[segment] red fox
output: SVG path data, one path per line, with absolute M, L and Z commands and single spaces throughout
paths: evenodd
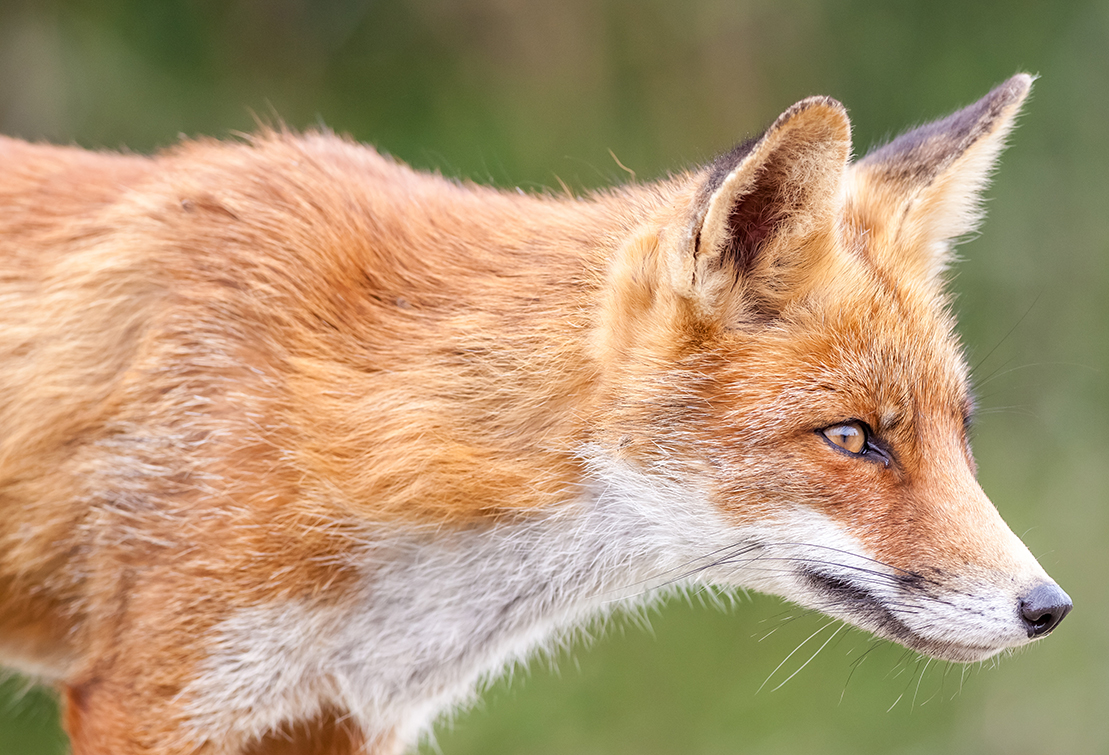
M 979 220 L 978 197 L 1033 79 L 1018 74 L 972 105 L 852 161 L 849 117 L 836 100 L 815 96 L 791 106 L 763 133 L 696 171 L 577 198 L 503 191 L 419 173 L 342 137 L 271 129 L 243 142 L 189 141 L 154 158 L 0 140 L 0 655 L 7 666 L 59 687 L 74 753 L 227 755 L 253 752 L 402 753 L 440 714 L 472 696 L 480 680 L 617 605 L 644 601 L 675 586 L 706 583 L 771 592 L 936 658 L 974 662 L 1052 632 L 1072 604 L 1005 524 L 978 485 L 966 435 L 974 404 L 942 282 L 953 244 Z

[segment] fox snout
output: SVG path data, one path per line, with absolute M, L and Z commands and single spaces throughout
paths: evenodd
M 1071 598 L 1051 580 L 1039 581 L 1011 596 L 1001 590 L 995 593 L 989 589 L 960 588 L 944 580 L 912 573 L 890 573 L 884 580 L 875 564 L 870 564 L 864 578 L 846 578 L 827 569 L 802 567 L 799 571 L 806 595 L 798 600 L 923 653 L 947 660 L 966 662 L 983 660 L 1006 648 L 1015 647 L 1045 636 L 1053 631 L 1071 610 Z

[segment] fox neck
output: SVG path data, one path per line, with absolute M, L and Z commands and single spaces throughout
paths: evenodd
M 341 605 L 288 604 L 240 611 L 217 627 L 219 651 L 207 660 L 206 669 L 188 694 L 194 700 L 191 718 L 204 732 L 250 725 L 262 731 L 283 721 L 306 697 L 353 712 L 367 733 L 394 731 L 406 742 L 414 742 L 437 713 L 471 698 L 480 682 L 541 648 L 622 607 L 634 607 L 696 579 L 714 553 L 738 546 L 705 501 L 691 500 L 688 492 L 586 450 L 581 462 L 588 474 L 576 499 L 520 519 L 454 529 L 383 526 L 366 532 L 366 545 L 349 556 L 363 576 L 358 589 Z M 206 690 L 235 689 L 235 699 L 211 699 Z M 287 643 L 287 636 L 314 637 L 310 645 Z M 330 669 L 327 679 L 320 678 L 316 669 Z

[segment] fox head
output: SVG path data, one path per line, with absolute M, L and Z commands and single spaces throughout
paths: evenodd
M 605 443 L 636 467 L 680 481 L 732 528 L 734 546 L 714 551 L 703 568 L 711 579 L 776 593 L 938 658 L 974 662 L 1051 632 L 1072 604 L 1010 530 L 977 483 L 967 432 L 975 404 L 942 283 L 954 241 L 972 231 L 979 217 L 979 195 L 1033 79 L 1018 74 L 966 109 L 903 135 L 853 163 L 850 126 L 844 107 L 830 98 L 808 98 L 789 108 L 767 131 L 687 178 L 664 218 L 625 245 L 610 271 L 609 323 L 604 344 L 616 377 Z

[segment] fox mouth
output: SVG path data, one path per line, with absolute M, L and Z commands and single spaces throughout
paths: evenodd
M 882 637 L 929 656 L 944 660 L 967 663 L 985 660 L 1002 650 L 1005 646 L 989 646 L 957 643 L 949 640 L 943 641 L 923 637 L 898 618 L 878 597 L 866 589 L 841 577 L 826 574 L 811 568 L 804 568 L 800 575 L 810 588 L 823 599 L 815 607 L 830 615 L 836 616 Z M 908 578 L 907 582 L 911 585 L 915 580 Z

